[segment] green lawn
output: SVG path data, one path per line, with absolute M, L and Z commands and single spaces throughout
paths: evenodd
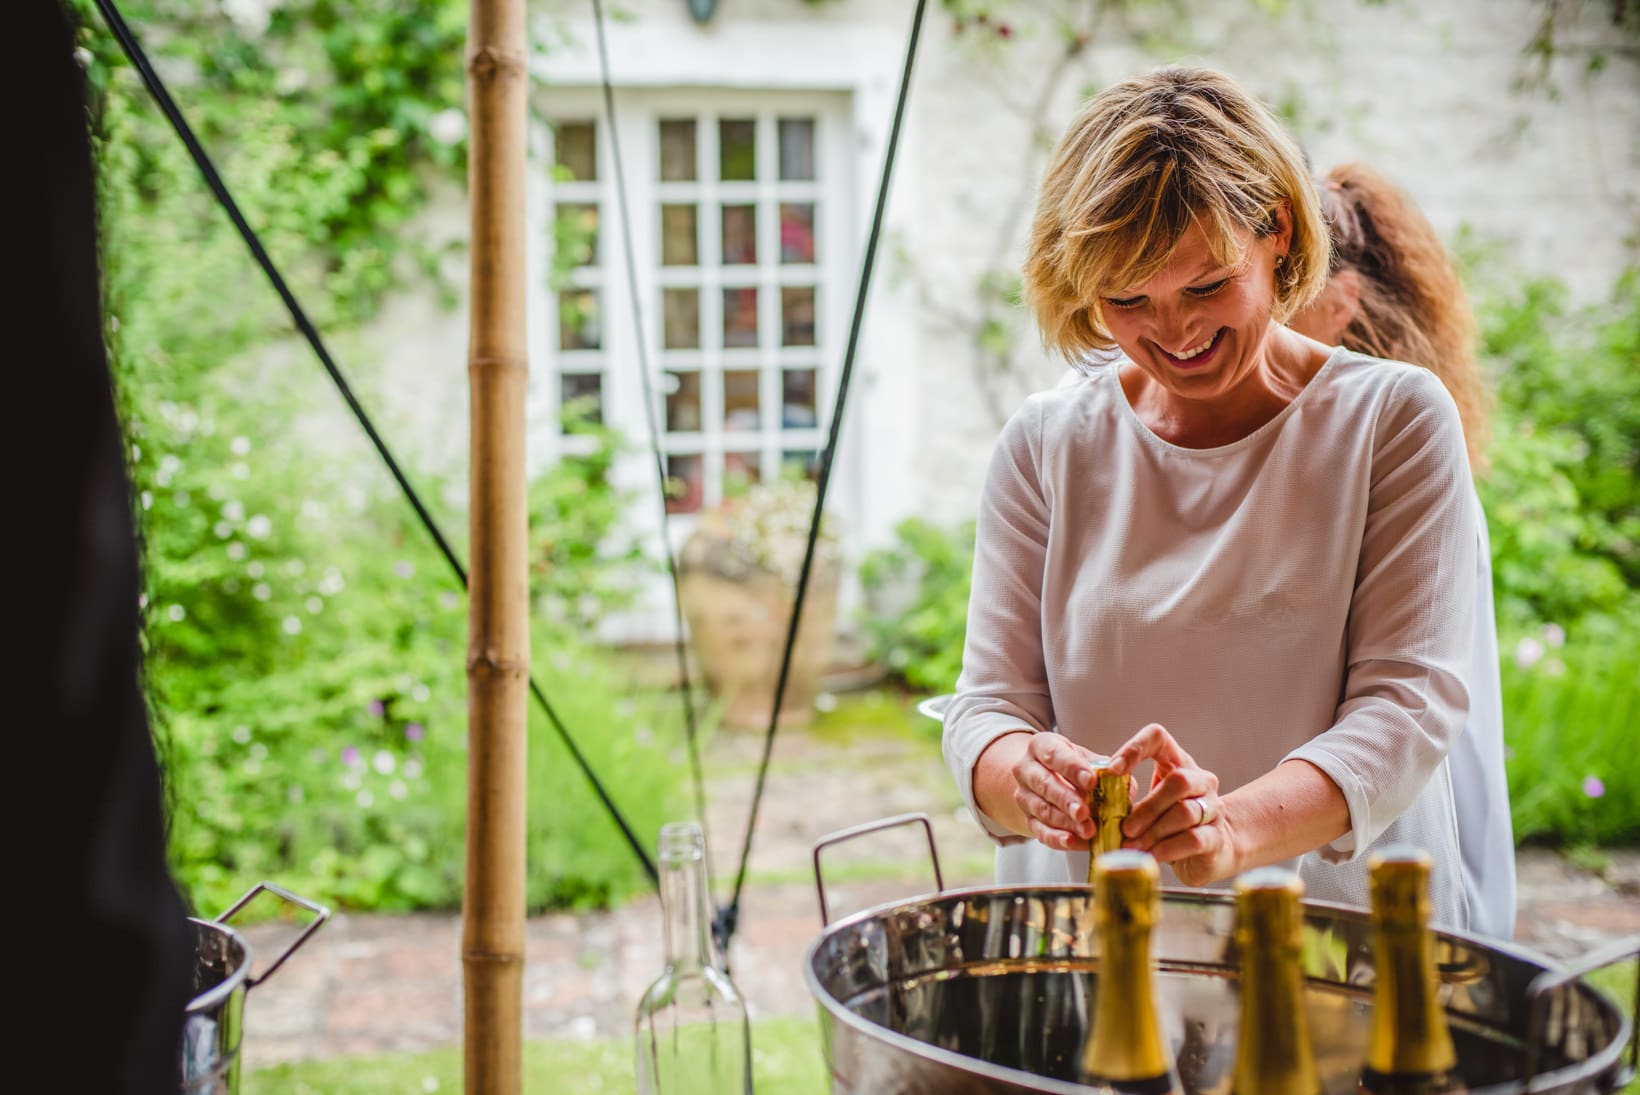
M 426 1052 L 338 1058 L 270 1067 L 247 1075 L 242 1089 L 249 1095 L 459 1095 L 462 1089 L 462 1058 L 460 1046 Z M 631 1095 L 635 1093 L 634 1050 L 629 1037 L 589 1041 L 559 1040 L 527 1042 L 524 1057 L 524 1092 L 548 1095 Z M 829 1087 L 815 1018 L 782 1018 L 752 1024 L 755 1084 L 759 1095 L 825 1095 Z

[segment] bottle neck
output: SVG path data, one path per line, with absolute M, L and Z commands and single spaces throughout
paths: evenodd
M 666 964 L 679 972 L 698 970 L 712 964 L 706 907 L 706 885 L 703 859 L 698 857 L 662 857 L 661 864 L 661 897 L 664 919 Z
M 1126 1090 L 1137 1081 L 1147 1090 L 1170 1091 L 1171 1068 L 1154 1003 L 1152 978 L 1150 925 L 1106 924 L 1100 928 L 1100 967 L 1098 972 L 1092 1035 L 1083 1054 L 1084 1077 Z
M 1456 1067 L 1456 1054 L 1438 997 L 1433 934 L 1421 924 L 1379 920 L 1374 929 L 1376 935 L 1374 1009 L 1367 1059 L 1368 1069 L 1383 1076 L 1430 1075 L 1446 1073 Z
M 1249 947 L 1242 959 L 1241 1008 L 1236 1062 L 1232 1095 L 1318 1095 L 1322 1090 L 1312 1050 L 1306 1005 L 1301 949 L 1297 942 L 1282 940 Z

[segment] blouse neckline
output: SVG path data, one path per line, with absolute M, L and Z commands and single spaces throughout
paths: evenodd
M 1281 426 L 1325 379 L 1337 361 L 1348 353 L 1344 346 L 1335 346 L 1323 364 L 1293 399 L 1267 422 L 1240 439 L 1223 445 L 1204 448 L 1181 446 L 1162 438 L 1146 425 L 1133 408 L 1120 381 L 1119 365 L 1128 358 L 1124 355 L 1113 362 L 1108 372 L 1123 415 L 1144 440 L 1168 452 L 1193 457 L 1227 455 L 1257 443 L 1261 439 L 1279 430 Z

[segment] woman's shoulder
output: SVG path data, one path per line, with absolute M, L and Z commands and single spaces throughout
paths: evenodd
M 1398 416 L 1408 414 L 1456 415 L 1456 406 L 1439 377 L 1423 366 L 1407 362 L 1374 357 L 1339 347 L 1327 373 L 1327 388 L 1352 414 L 1374 410 Z

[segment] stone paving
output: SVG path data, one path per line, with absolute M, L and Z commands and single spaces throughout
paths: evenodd
M 809 859 L 813 840 L 827 832 L 907 811 L 926 811 L 933 818 L 948 887 L 989 882 L 989 844 L 961 814 L 932 738 L 821 742 L 795 730 L 780 738 L 731 956 L 733 976 L 755 1017 L 812 1013 L 814 1004 L 802 980 L 802 955 L 821 927 Z M 274 976 L 247 995 L 244 1060 L 249 1069 L 279 1061 L 434 1047 L 460 1042 L 460 919 L 448 914 L 392 915 L 338 915 Z M 660 970 L 661 928 L 658 902 L 650 896 L 609 912 L 543 915 L 528 922 L 524 995 L 527 1038 L 625 1035 L 635 1001 Z M 1517 941 L 1557 958 L 1574 958 L 1616 938 L 1640 933 L 1640 851 L 1615 851 L 1593 871 L 1551 851 L 1527 849 L 1519 858 L 1521 910 Z M 826 854 L 832 916 L 933 889 L 920 831 L 900 830 L 863 839 Z M 755 742 L 743 737 L 717 741 L 707 771 L 729 771 L 710 788 L 719 892 L 727 889 L 745 820 Z M 298 930 L 294 924 L 254 925 L 245 931 L 258 955 L 274 955 Z

